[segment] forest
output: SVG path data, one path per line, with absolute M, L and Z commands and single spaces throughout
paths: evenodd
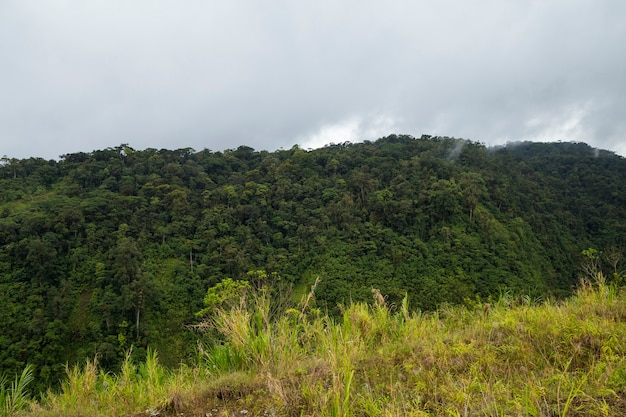
M 232 150 L 156 149 L 137 150 L 125 143 L 113 148 L 62 155 L 58 160 L 1 158 L 0 171 L 0 369 L 11 376 L 31 364 L 38 390 L 57 385 L 69 366 L 96 357 L 102 369 L 118 369 L 132 345 L 132 355 L 143 359 L 150 348 L 157 350 L 162 364 L 173 366 L 195 359 L 199 334 L 193 330 L 210 290 L 228 279 L 272 288 L 274 297 L 298 298 L 318 279 L 315 307 L 332 316 L 340 314 L 342 305 L 371 300 L 373 287 L 383 294 L 388 305 L 397 307 L 407 295 L 414 310 L 431 311 L 443 305 L 481 302 L 505 293 L 543 299 L 570 296 L 579 282 L 582 262 L 591 260 L 605 270 L 608 277 L 619 277 L 626 235 L 626 159 L 583 143 L 514 143 L 494 148 L 462 139 L 444 137 L 393 135 L 375 141 L 333 144 L 312 151 L 295 147 L 269 152 L 242 146 Z

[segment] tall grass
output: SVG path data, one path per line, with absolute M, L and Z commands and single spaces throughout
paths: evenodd
M 33 404 L 34 414 L 44 416 L 116 416 L 143 413 L 147 415 L 158 415 L 181 408 L 181 398 L 187 391 L 189 386 L 197 383 L 198 373 L 183 367 L 176 372 L 169 371 L 160 365 L 155 350 L 149 350 L 145 362 L 136 365 L 131 359 L 131 351 L 127 352 L 119 373 L 113 374 L 100 370 L 96 359 L 87 362 L 81 366 L 67 367 L 67 378 L 62 385 L 60 392 L 49 391 L 41 402 Z
M 301 303 L 272 321 L 269 314 L 271 301 L 265 291 L 236 306 L 216 312 L 212 325 L 221 335 L 221 342 L 205 347 L 199 367 L 169 372 L 160 367 L 153 351 L 144 364 L 134 365 L 128 358 L 118 375 L 102 374 L 94 363 L 68 370 L 68 380 L 61 393 L 50 393 L 46 401 L 38 405 L 39 415 L 130 415 L 149 411 L 163 415 L 182 413 L 192 415 L 386 416 L 626 416 L 626 298 L 623 289 L 600 282 L 593 285 L 586 282 L 572 298 L 562 302 L 516 299 L 506 294 L 493 303 L 468 306 L 446 306 L 433 313 L 409 312 L 408 297 L 396 310 L 387 305 L 382 294 L 374 290 L 372 304 L 355 303 L 343 308 L 341 316 L 335 319 L 318 313 L 310 293 Z
M 26 408 L 28 401 L 28 396 L 27 387 L 33 380 L 33 366 L 27 365 L 19 376 L 17 376 L 13 382 L 9 383 L 9 378 L 5 375 L 0 375 L 0 417 L 10 417 L 14 416 L 20 411 Z

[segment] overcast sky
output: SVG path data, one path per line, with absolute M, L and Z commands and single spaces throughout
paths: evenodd
M 303 1 L 209 0 L 0 0 L 0 156 L 55 158 L 63 154 L 112 147 L 125 143 L 136 149 L 155 148 L 231 149 L 243 145 L 270 151 L 298 144 L 306 150 L 332 142 L 371 140 L 393 133 L 416 135 L 428 134 L 465 138 L 491 145 L 520 140 L 578 141 L 626 155 L 626 0 L 414 0 L 410 1 L 330 0 Z

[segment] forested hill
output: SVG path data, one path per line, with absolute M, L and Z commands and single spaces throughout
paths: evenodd
M 174 364 L 193 355 L 196 336 L 184 327 L 197 321 L 207 289 L 227 278 L 294 284 L 295 292 L 304 291 L 318 276 L 317 305 L 333 314 L 339 303 L 371 299 L 371 287 L 379 289 L 394 304 L 408 292 L 412 307 L 431 309 L 443 302 L 457 303 L 506 290 L 535 297 L 566 294 L 577 283 L 582 250 L 592 247 L 616 255 L 626 236 L 626 160 L 612 153 L 594 149 L 583 143 L 522 143 L 494 149 L 456 138 L 392 136 L 374 142 L 337 144 L 311 151 L 295 148 L 273 152 L 257 151 L 245 146 L 223 152 L 155 149 L 135 150 L 126 145 L 91 152 L 63 155 L 59 161 L 2 158 L 0 173 L 0 367 L 9 374 L 34 363 L 40 385 L 57 382 L 66 364 L 98 356 L 102 367 L 115 367 L 131 344 L 139 356 L 147 346 L 154 346 L 165 363 Z M 616 263 L 605 262 L 609 274 Z

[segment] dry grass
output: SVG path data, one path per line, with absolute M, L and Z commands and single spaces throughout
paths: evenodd
M 60 393 L 49 393 L 43 401 L 32 404 L 32 415 L 111 416 L 185 415 L 194 416 L 477 416 L 626 416 L 626 298 L 623 290 L 601 283 L 593 286 L 585 282 L 575 296 L 563 302 L 534 303 L 527 299 L 515 300 L 505 296 L 495 303 L 461 307 L 445 307 L 434 313 L 409 312 L 407 301 L 396 311 L 391 311 L 381 293 L 374 291 L 373 305 L 354 304 L 344 308 L 342 316 L 336 320 L 320 314 L 310 307 L 313 303 L 310 294 L 298 308 L 291 309 L 275 321 L 269 321 L 269 298 L 262 292 L 248 303 L 216 314 L 214 324 L 223 337 L 223 342 L 205 350 L 201 366 L 169 372 L 160 367 L 154 354 L 146 363 L 137 366 L 127 361 L 118 375 L 101 374 L 94 361 L 81 368 L 68 370 L 68 379 Z

